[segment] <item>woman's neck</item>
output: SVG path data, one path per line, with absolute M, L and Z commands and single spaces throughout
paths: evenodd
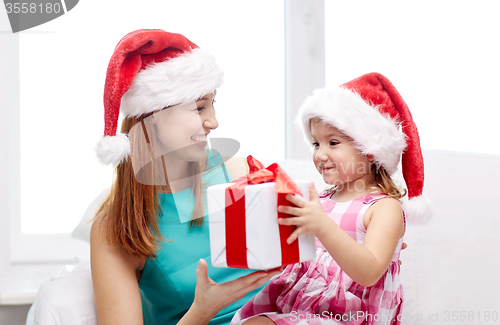
M 162 160 L 162 168 L 165 173 L 166 171 L 168 185 L 159 185 L 156 190 L 161 193 L 176 193 L 187 189 L 191 187 L 194 183 L 195 177 L 198 175 L 192 175 L 193 170 L 191 164 L 195 164 L 198 162 L 192 162 L 174 159 L 169 159 L 164 156 Z M 202 170 L 206 169 L 205 168 L 206 163 L 203 163 Z

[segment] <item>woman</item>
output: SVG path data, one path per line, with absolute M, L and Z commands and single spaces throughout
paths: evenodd
M 222 84 L 222 74 L 211 55 L 202 50 L 183 36 L 159 30 L 138 30 L 125 36 L 116 47 L 108 67 L 104 95 L 105 117 L 105 135 L 97 146 L 97 155 L 102 163 L 116 165 L 116 177 L 110 194 L 101 207 L 92 226 L 91 239 L 91 259 L 93 283 L 99 324 L 228 324 L 237 309 L 250 299 L 267 280 L 280 271 L 254 272 L 244 270 L 211 268 L 204 259 L 210 258 L 207 222 L 203 222 L 205 190 L 207 186 L 229 181 L 246 173 L 245 162 L 234 159 L 227 162 L 216 152 L 205 148 L 207 135 L 218 126 L 213 105 L 216 88 Z M 122 134 L 116 134 L 119 112 L 125 115 L 121 128 Z

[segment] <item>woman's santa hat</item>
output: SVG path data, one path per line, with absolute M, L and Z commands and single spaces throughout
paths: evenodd
M 130 33 L 121 39 L 115 49 L 108 66 L 106 77 L 104 93 L 105 125 L 104 136 L 98 143 L 96 148 L 97 156 L 101 163 L 116 166 L 130 155 L 130 143 L 127 134 L 116 134 L 120 109 L 125 116 L 136 117 L 174 105 L 195 101 L 205 95 L 214 92 L 223 82 L 223 73 L 217 66 L 214 58 L 211 54 L 201 49 L 182 35 L 167 32 L 157 29 L 142 29 Z
M 307 98 L 299 110 L 297 121 L 300 125 L 308 141 L 312 144 L 311 129 L 311 119 L 317 118 L 333 126 L 343 132 L 351 138 L 362 153 L 373 156 L 375 163 L 379 166 L 383 166 L 390 175 L 394 174 L 401 158 L 403 176 L 407 186 L 409 200 L 403 203 L 403 208 L 409 222 L 416 224 L 424 224 L 432 214 L 432 203 L 422 195 L 424 180 L 424 165 L 418 132 L 408 107 L 397 90 L 387 78 L 378 73 L 369 73 L 348 82 L 338 87 L 327 87 L 314 91 L 313 95 Z

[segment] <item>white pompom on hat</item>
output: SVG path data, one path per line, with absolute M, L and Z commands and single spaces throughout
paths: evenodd
M 181 34 L 170 33 L 157 29 L 142 29 L 130 33 L 123 37 L 117 45 L 110 60 L 107 71 L 104 92 L 105 128 L 103 137 L 96 146 L 97 157 L 101 163 L 116 166 L 130 155 L 130 143 L 126 134 L 116 134 L 120 111 L 126 116 L 137 117 L 170 106 L 195 101 L 205 95 L 213 92 L 223 83 L 223 73 L 218 67 L 213 56 L 209 53 L 201 49 Z
M 378 73 L 369 73 L 348 82 L 338 87 L 327 87 L 314 91 L 313 95 L 307 98 L 299 110 L 297 122 L 302 129 L 307 140 L 312 144 L 311 129 L 311 119 L 317 118 L 335 127 L 350 137 L 362 153 L 373 156 L 376 165 L 384 167 L 389 174 L 394 174 L 401 159 L 403 176 L 408 190 L 408 201 L 403 203 L 403 208 L 410 224 L 425 224 L 432 215 L 432 203 L 422 195 L 424 182 L 424 164 L 418 132 L 408 107 L 397 90 L 387 78 Z

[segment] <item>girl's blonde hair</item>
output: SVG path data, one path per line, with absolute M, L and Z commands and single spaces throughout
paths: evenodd
M 100 207 L 96 214 L 105 213 L 103 220 L 106 224 L 105 236 L 107 241 L 110 245 L 120 245 L 127 253 L 137 256 L 155 257 L 163 240 L 168 240 L 161 234 L 157 217 L 162 213 L 158 190 L 154 182 L 147 185 L 143 182 L 138 182 L 136 178 L 139 172 L 141 174 L 140 178 L 153 180 L 162 179 L 166 189 L 171 190 L 164 169 L 158 168 L 158 164 L 151 162 L 139 171 L 134 171 L 132 160 L 128 157 L 116 167 L 114 181 L 110 193 Z M 202 226 L 204 213 L 203 205 L 204 195 L 202 179 L 202 162 L 189 162 L 189 172 L 193 177 L 192 195 L 196 198 L 190 227 L 197 225 Z M 156 137 L 152 136 L 148 138 L 147 134 L 154 134 L 152 130 L 144 130 L 146 139 L 147 145 L 137 137 L 130 137 L 132 156 L 136 157 L 155 156 Z M 143 120 L 150 114 L 139 117 L 125 117 L 122 123 L 121 133 L 128 134 L 136 124 L 140 123 L 145 127 Z
M 373 163 L 371 168 L 368 180 L 369 184 L 373 184 L 383 193 L 390 196 L 395 199 L 400 200 L 405 196 L 407 192 L 406 189 L 398 187 L 393 180 L 384 167 L 377 166 Z

